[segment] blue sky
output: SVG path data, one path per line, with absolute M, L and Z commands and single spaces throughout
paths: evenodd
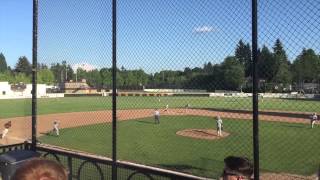
M 31 50 L 32 46 L 32 0 L 1 0 L 0 3 L 0 51 L 5 55 L 8 65 L 14 67 L 17 61 L 20 56 L 27 56 L 31 60 L 32 54 Z
M 118 65 L 130 69 L 141 68 L 148 72 L 153 72 L 165 69 L 182 69 L 186 67 L 202 66 L 205 62 L 220 63 L 227 55 L 233 55 L 236 44 L 241 39 L 247 42 L 251 42 L 251 5 L 249 0 L 238 1 L 232 0 L 174 0 L 170 1 L 156 0 L 138 0 L 130 1 L 118 0 Z M 39 62 L 49 64 L 56 62 L 66 61 L 71 64 L 88 63 L 100 67 L 111 67 L 111 1 L 99 0 L 69 0 L 65 1 L 59 0 L 41 0 L 39 8 Z M 319 54 L 320 48 L 320 11 L 320 2 L 307 0 L 299 1 L 284 0 L 280 1 L 259 0 L 259 45 L 266 44 L 270 49 L 277 38 L 281 38 L 291 61 L 300 53 L 303 47 L 312 48 Z M 32 0 L 0 0 L 0 52 L 4 53 L 10 66 L 14 66 L 19 56 L 26 55 L 31 61 L 32 5 Z

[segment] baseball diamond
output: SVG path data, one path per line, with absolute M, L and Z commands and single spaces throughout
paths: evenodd
M 153 125 L 153 121 L 154 109 L 141 108 L 135 110 L 133 105 L 121 104 L 121 100 L 129 100 L 125 98 L 132 98 L 133 102 L 142 101 L 146 100 L 152 102 L 157 101 L 157 99 L 150 97 L 122 97 L 118 99 L 123 109 L 117 111 L 118 120 L 120 121 L 119 134 L 120 145 L 119 152 L 121 158 L 132 161 L 190 173 L 203 176 L 218 176 L 223 165 L 221 162 L 213 163 L 218 167 L 209 167 L 201 162 L 193 162 L 196 166 L 185 169 L 167 162 L 169 164 L 154 164 L 161 163 L 158 158 L 163 159 L 160 154 L 167 153 L 172 153 L 169 149 L 162 152 L 154 152 L 157 154 L 147 154 L 153 151 L 153 146 L 162 145 L 168 148 L 168 143 L 175 147 L 171 150 L 177 149 L 180 145 L 174 144 L 182 140 L 175 134 L 180 130 L 191 128 L 202 128 L 207 129 L 211 126 L 215 130 L 215 117 L 219 115 L 223 119 L 226 132 L 231 134 L 227 137 L 212 141 L 208 146 L 204 146 L 203 140 L 181 137 L 195 149 L 202 149 L 190 154 L 190 158 L 183 157 L 188 161 L 191 158 L 199 159 L 201 155 L 211 157 L 209 152 L 216 155 L 217 159 L 222 159 L 226 154 L 222 153 L 222 149 L 227 148 L 222 143 L 230 144 L 231 142 L 240 147 L 244 146 L 251 147 L 251 139 L 252 135 L 251 123 L 252 115 L 250 111 L 243 109 L 238 109 L 232 106 L 228 103 L 229 99 L 213 98 L 198 98 L 197 96 L 198 101 L 190 97 L 161 97 L 164 105 L 160 104 L 153 105 L 153 107 L 160 107 L 161 119 L 160 129 L 154 129 L 147 125 Z M 40 103 L 50 102 L 56 109 L 43 106 L 39 108 L 40 115 L 38 117 L 38 134 L 41 142 L 92 153 L 100 154 L 109 156 L 110 150 L 101 147 L 81 145 L 81 142 L 95 141 L 105 143 L 98 145 L 105 146 L 111 141 L 111 137 L 107 142 L 105 138 L 111 136 L 110 123 L 112 118 L 112 114 L 111 110 L 99 110 L 102 100 L 97 98 L 89 97 L 91 98 L 69 98 L 40 100 Z M 288 106 L 287 109 L 292 107 L 291 111 L 276 111 L 271 107 L 266 106 L 259 117 L 262 121 L 261 126 L 261 132 L 268 136 L 260 135 L 266 138 L 260 142 L 263 147 L 266 141 L 271 153 L 280 153 L 278 147 L 280 142 L 276 141 L 270 142 L 268 138 L 277 138 L 281 141 L 286 141 L 286 146 L 288 144 L 301 152 L 301 146 L 310 147 L 320 147 L 316 140 L 311 140 L 307 138 L 319 135 L 320 131 L 316 128 L 310 132 L 309 126 L 310 122 L 308 118 L 310 114 L 307 112 L 299 112 L 292 106 Z M 304 175 L 304 177 L 312 175 L 315 173 L 317 166 L 315 163 L 304 167 L 304 161 L 313 161 L 312 158 L 317 158 L 313 153 L 305 153 L 309 156 L 303 157 L 295 161 L 301 162 L 295 167 L 288 164 L 283 167 L 277 165 L 281 162 L 271 158 L 270 162 L 266 159 L 266 164 L 262 166 L 269 172 L 279 172 Z M 31 116 L 26 116 L 22 117 L 17 117 L 3 118 L 0 123 L 2 127 L 6 122 L 11 121 L 12 126 L 7 138 L 1 140 L 1 144 L 20 142 L 30 138 L 31 132 L 30 133 Z M 148 137 L 153 137 L 150 131 L 160 133 L 158 140 L 151 141 L 145 140 L 147 145 L 136 147 L 137 139 L 144 138 L 139 136 L 144 131 Z M 60 137 L 48 136 L 44 134 L 52 129 L 52 125 L 55 120 L 60 120 Z M 96 106 L 88 112 L 64 112 L 65 110 L 72 111 L 81 111 L 82 107 L 75 102 L 87 102 L 87 107 L 92 103 L 91 100 L 95 101 Z M 211 106 L 215 100 L 220 103 L 224 103 L 224 108 L 214 108 L 218 105 L 208 108 L 208 101 Z M 253 156 L 251 150 L 246 152 L 247 148 L 234 153 L 241 155 Z M 129 143 L 124 147 L 121 143 L 121 138 L 130 138 L 133 145 Z M 151 161 L 144 161 L 139 153 L 146 153 Z M 136 134 L 136 136 L 122 137 L 123 131 Z M 188 100 L 193 107 L 185 111 L 184 105 Z M 294 151 L 283 157 L 289 163 L 289 155 L 294 156 L 297 151 Z M 280 105 L 273 102 L 282 102 L 276 99 L 269 99 L 275 107 Z M 67 107 L 73 105 L 70 109 L 57 108 L 59 105 L 54 105 L 53 101 L 57 104 Z M 121 151 L 121 147 L 125 149 L 130 148 L 131 153 Z M 262 152 L 262 159 L 269 155 L 266 149 L 266 153 Z M 238 102 L 245 104 L 247 100 L 242 99 Z M 136 127 L 141 127 L 139 133 L 135 132 Z M 295 133 L 298 133 L 296 138 L 289 137 Z M 166 104 L 170 104 L 170 109 L 166 110 Z M 320 103 L 316 101 L 312 102 L 308 101 L 304 103 Z M 291 142 L 291 140 L 297 140 L 302 143 Z M 51 112 L 61 111 L 64 113 L 53 113 Z M 237 128 L 242 127 L 243 133 Z M 191 162 L 182 162 L 187 165 Z M 156 158 L 153 162 L 151 156 Z M 269 103 L 267 98 L 264 103 Z M 147 108 L 149 104 L 143 104 Z M 98 137 L 104 137 L 102 141 Z M 163 137 L 169 138 L 163 141 Z M 161 147 L 155 148 L 161 151 Z M 172 101 L 180 102 L 175 104 Z M 103 106 L 108 106 L 106 102 Z M 173 108 L 179 106 L 183 108 Z M 217 145 L 216 149 L 211 149 Z M 281 136 L 283 131 L 286 133 Z M 307 151 L 308 147 L 303 149 Z M 171 129 L 173 125 L 175 129 Z M 173 153 L 171 157 L 175 157 Z

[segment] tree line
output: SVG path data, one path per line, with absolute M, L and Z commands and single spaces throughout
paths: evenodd
M 143 69 L 129 70 L 123 67 L 117 69 L 117 88 L 122 89 L 135 90 L 145 88 L 168 88 L 191 89 L 204 89 L 209 91 L 220 90 L 226 90 L 250 92 L 252 87 L 252 66 L 251 49 L 250 44 L 240 40 L 236 46 L 233 56 L 228 56 L 220 63 L 213 64 L 210 62 L 205 63 L 202 67 L 197 67 L 191 68 L 187 67 L 182 70 L 164 70 L 157 72 L 148 74 Z M 297 86 L 305 83 L 320 83 L 320 55 L 316 53 L 313 49 L 302 49 L 301 53 L 292 61 L 289 60 L 287 54 L 281 41 L 278 38 L 271 49 L 264 45 L 258 51 L 258 57 L 257 70 L 260 81 L 260 91 L 266 92 L 275 91 L 284 91 L 286 86 L 293 85 Z M 112 68 L 104 68 L 88 71 L 78 68 L 75 73 L 70 64 L 65 61 L 58 63 L 54 63 L 49 66 L 42 64 L 37 65 L 38 69 L 37 73 L 38 79 L 38 83 L 47 84 L 57 84 L 71 81 L 75 82 L 85 78 L 88 84 L 92 87 L 100 89 L 107 89 L 112 87 Z M 11 83 L 31 83 L 31 64 L 25 56 L 20 57 L 14 68 L 7 66 L 6 59 L 3 53 L 0 53 L 0 81 L 8 81 Z

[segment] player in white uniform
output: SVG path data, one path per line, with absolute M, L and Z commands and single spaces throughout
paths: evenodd
M 185 113 L 187 113 L 189 108 L 190 108 L 190 104 L 186 104 L 185 107 Z
M 155 120 L 155 124 L 160 124 L 160 113 L 158 109 L 155 109 L 154 116 Z
M 11 126 L 11 121 L 10 121 L 6 123 L 5 123 L 4 127 L 6 128 L 2 131 L 1 138 L 4 139 L 9 131 L 9 130 Z
M 169 107 L 169 105 L 167 104 L 164 111 L 167 112 Z
M 318 114 L 314 113 L 313 114 L 311 117 L 311 128 L 315 127 L 314 126 L 314 125 L 318 119 L 317 115 Z
M 59 135 L 59 122 L 58 121 L 54 121 L 53 126 L 53 132 L 55 132 L 58 137 Z
M 219 115 L 218 117 L 217 115 L 216 126 L 217 124 L 217 130 L 218 136 L 222 136 L 223 121 L 222 120 Z
M 1 137 L 3 140 L 9 131 L 9 128 L 5 128 L 2 132 L 2 135 Z

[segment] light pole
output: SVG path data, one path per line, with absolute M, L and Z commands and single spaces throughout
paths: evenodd
M 77 77 L 78 67 L 76 70 L 76 83 L 77 81 Z
M 66 75 L 65 80 L 67 83 L 67 70 L 68 68 L 66 64 L 65 66 L 65 73 Z

